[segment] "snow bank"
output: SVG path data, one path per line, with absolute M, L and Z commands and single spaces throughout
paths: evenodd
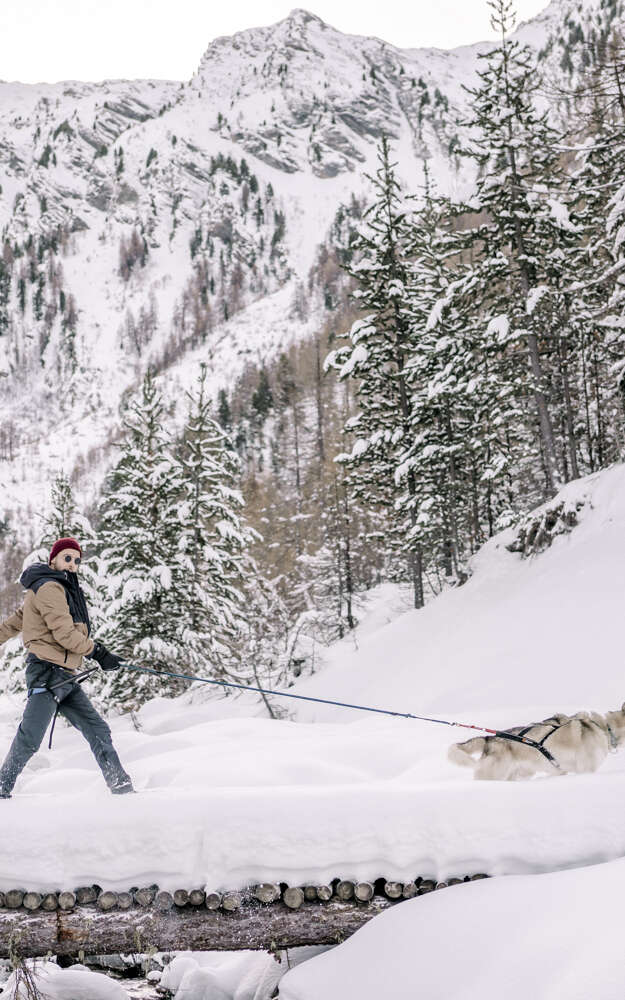
M 160 986 L 173 992 L 176 1000 L 264 1000 L 272 994 L 284 971 L 272 955 L 262 952 L 243 951 L 238 953 L 200 952 L 187 952 L 177 955 L 166 969 L 160 981 Z
M 38 991 L 37 995 L 48 1000 L 128 1000 L 128 994 L 117 982 L 100 973 L 95 973 L 80 965 L 76 965 L 64 970 L 60 968 L 53 962 L 36 963 L 34 970 L 30 967 Z M 34 995 L 24 980 L 22 972 L 18 971 L 12 974 L 0 994 L 2 1000 L 32 1000 Z
M 339 947 L 299 966 L 284 977 L 280 987 L 280 1000 L 343 1000 L 347 997 L 369 1000 L 391 997 L 395 1000 L 413 1000 L 417 995 L 432 1000 L 482 1000 L 487 996 L 500 996 L 510 1000 L 587 1000 L 592 997 L 602 1000 L 621 1000 L 625 992 L 625 951 L 623 947 L 622 899 L 625 892 L 625 859 L 604 865 L 537 876 L 522 876 L 472 883 L 403 903 L 377 917 Z
M 160 977 L 160 987 L 169 991 L 174 995 L 174 1000 L 266 1000 L 275 995 L 275 989 L 285 973 L 300 964 L 327 951 L 327 946 L 309 946 L 292 949 L 277 955 L 252 951 L 243 951 L 234 953 L 214 952 L 182 952 L 177 954 Z

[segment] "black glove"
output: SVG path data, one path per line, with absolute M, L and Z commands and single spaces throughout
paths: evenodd
M 106 671 L 119 669 L 123 661 L 122 658 L 108 651 L 102 643 L 95 641 L 94 648 L 90 654 L 87 654 L 88 657 L 96 660 L 102 669 Z

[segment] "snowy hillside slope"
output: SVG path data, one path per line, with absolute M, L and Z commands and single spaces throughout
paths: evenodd
M 536 873 L 606 861 L 625 855 L 625 749 L 606 758 L 598 773 L 518 782 L 474 782 L 471 773 L 446 761 L 449 743 L 466 735 L 449 727 L 291 703 L 293 721 L 268 720 L 257 696 L 214 698 L 202 687 L 174 700 L 154 699 L 138 712 L 138 730 L 129 715 L 111 719 L 116 744 L 140 794 L 111 801 L 86 747 L 74 731 L 58 727 L 54 751 L 41 750 L 19 780 L 14 798 L 0 806 L 0 891 L 18 883 L 47 890 L 95 881 L 111 890 L 155 882 L 166 888 L 204 884 L 209 890 L 239 888 L 262 880 L 317 885 L 337 876 L 357 880 L 383 877 L 405 881 L 419 875 L 440 879 L 480 871 L 496 874 Z M 527 561 L 508 551 L 509 532 L 496 537 L 479 552 L 474 576 L 467 585 L 437 597 L 426 608 L 369 629 L 365 619 L 352 649 L 344 641 L 331 648 L 326 668 L 291 691 L 500 727 L 532 722 L 556 711 L 617 708 L 625 698 L 620 660 L 623 551 L 625 547 L 625 465 L 569 485 L 564 493 L 570 503 L 586 502 L 571 533 L 557 537 L 547 551 Z M 21 710 L 22 698 L 5 696 L 0 703 L 0 757 L 6 751 Z M 387 588 L 374 615 L 381 619 L 392 601 Z
M 380 40 L 342 34 L 308 12 L 296 9 L 282 22 L 213 41 L 190 82 L 145 81 L 35 85 L 0 83 L 0 232 L 3 242 L 0 281 L 0 366 L 9 376 L 0 380 L 0 504 L 10 521 L 28 498 L 36 510 L 59 463 L 59 449 L 47 441 L 51 423 L 62 428 L 61 462 L 67 473 L 83 470 L 76 488 L 79 504 L 97 494 L 115 433 L 120 400 L 150 363 L 169 373 L 202 356 L 213 367 L 215 388 L 229 385 L 245 363 L 245 350 L 214 354 L 214 345 L 230 335 L 229 321 L 264 299 L 269 304 L 247 347 L 256 357 L 270 356 L 286 338 L 269 339 L 273 325 L 286 319 L 281 288 L 290 302 L 340 206 L 367 189 L 381 132 L 389 132 L 400 175 L 412 192 L 421 184 L 424 157 L 442 191 L 465 193 L 472 182 L 457 159 L 458 121 L 469 111 L 463 86 L 474 82 L 479 53 L 489 49 L 487 42 L 452 50 L 396 48 Z M 582 53 L 572 26 L 579 26 L 583 36 L 604 30 L 619 17 L 612 0 L 554 0 L 540 16 L 518 28 L 516 35 L 542 53 L 543 72 L 564 82 L 563 46 L 577 66 Z M 287 342 L 304 334 L 298 319 L 289 312 Z M 311 321 L 321 326 L 325 315 L 323 302 L 310 302 Z
M 557 535 L 548 551 L 526 559 L 506 548 L 514 542 L 515 528 L 496 535 L 474 556 L 472 577 L 464 586 L 441 593 L 424 611 L 409 611 L 374 633 L 355 651 L 347 639 L 327 652 L 326 669 L 296 685 L 297 693 L 373 704 L 423 714 L 469 715 L 469 720 L 498 727 L 545 717 L 556 711 L 617 709 L 625 699 L 625 674 L 622 661 L 621 634 L 624 607 L 623 566 L 625 559 L 625 466 L 618 466 L 571 483 L 548 505 L 552 507 L 565 500 L 573 507 L 583 504 L 577 515 L 580 523 L 568 534 Z M 296 708 L 297 719 L 339 722 L 356 716 L 348 711 L 312 705 Z

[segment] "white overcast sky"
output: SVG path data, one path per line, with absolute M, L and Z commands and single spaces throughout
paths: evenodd
M 274 0 L 91 0 L 0 0 L 0 80 L 31 82 L 67 80 L 99 80 L 107 78 L 159 78 L 187 80 L 194 71 L 211 39 L 250 27 L 275 23 L 297 6 L 305 7 L 339 30 L 350 33 L 376 36 L 401 47 L 433 46 L 449 48 L 494 37 L 489 24 L 489 11 L 486 0 L 316 0 L 311 4 Z M 517 0 L 518 22 L 532 17 L 548 6 L 548 0 Z

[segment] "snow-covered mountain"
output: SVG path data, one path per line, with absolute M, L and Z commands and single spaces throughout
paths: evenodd
M 465 87 L 472 84 L 487 42 L 455 49 L 400 49 L 377 39 L 342 34 L 308 12 L 297 9 L 281 22 L 212 41 L 190 82 L 116 81 L 30 85 L 0 82 L 0 370 L 7 376 L 0 380 L 0 519 L 36 531 L 33 515 L 47 494 L 50 476 L 61 468 L 73 476 L 82 502 L 94 501 L 116 432 L 120 401 L 149 363 L 166 372 L 172 400 L 195 375 L 200 358 L 209 362 L 213 390 L 229 385 L 246 363 L 263 360 L 323 323 L 327 303 L 310 293 L 305 323 L 292 307 L 340 206 L 367 191 L 381 133 L 388 132 L 406 188 L 418 191 L 426 158 L 440 189 L 459 196 L 472 182 L 457 154 L 460 120 L 469 112 Z M 565 81 L 583 63 L 585 49 L 621 17 L 618 0 L 553 0 L 541 15 L 517 28 L 516 36 L 536 49 L 547 80 Z

